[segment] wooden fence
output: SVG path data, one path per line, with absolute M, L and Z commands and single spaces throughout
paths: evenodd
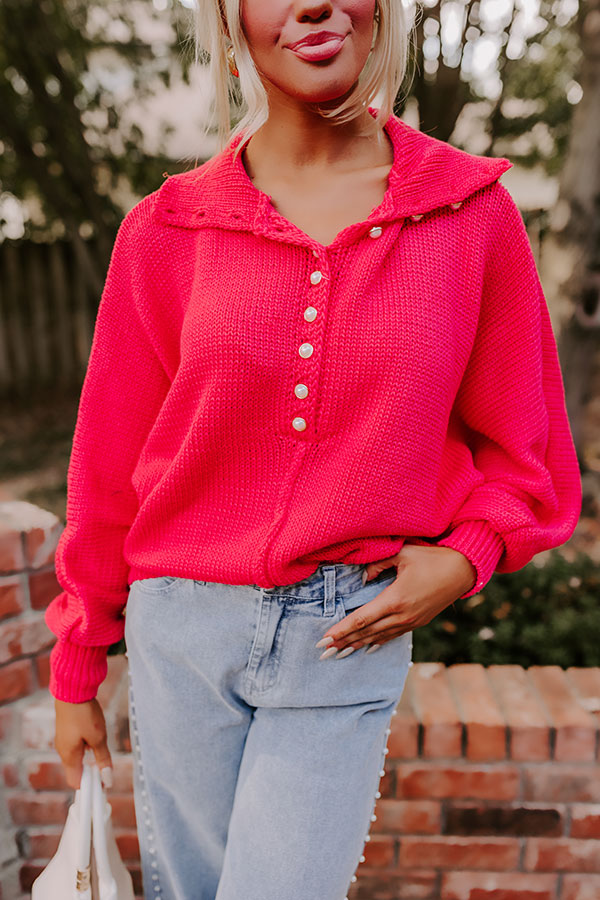
M 50 396 L 55 392 L 66 394 L 80 389 L 86 369 L 100 296 L 93 296 L 71 242 L 64 240 L 47 243 L 5 240 L 0 246 L 0 400 L 27 404 L 42 396 Z

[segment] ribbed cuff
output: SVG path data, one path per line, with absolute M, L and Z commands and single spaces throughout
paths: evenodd
M 461 552 L 470 561 L 477 571 L 477 577 L 473 586 L 457 599 L 465 599 L 481 591 L 491 578 L 505 549 L 505 545 L 500 535 L 484 520 L 474 520 L 461 523 L 445 538 L 436 542 L 436 546 L 446 546 Z
M 108 670 L 107 653 L 109 646 L 87 646 L 59 640 L 53 646 L 50 656 L 50 668 L 49 691 L 53 697 L 62 701 L 76 703 L 86 701 L 95 698 L 99 686 L 105 679 Z

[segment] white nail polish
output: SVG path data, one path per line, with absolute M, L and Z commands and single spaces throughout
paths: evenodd
M 332 636 L 327 636 L 318 641 L 315 645 L 316 648 L 325 647 L 327 646 L 335 640 Z
M 333 647 L 331 647 L 326 650 L 320 655 L 319 659 L 325 659 L 332 656 L 337 653 L 337 648 Z
M 113 783 L 112 768 L 109 766 L 107 766 L 102 768 L 100 772 L 102 781 L 105 787 L 111 788 Z
M 375 643 L 375 644 L 370 645 L 368 649 L 367 648 L 366 653 L 370 653 L 380 648 L 383 645 L 379 644 Z
M 347 656 L 351 653 L 357 648 L 350 646 L 343 649 L 345 650 L 340 651 L 336 657 L 337 658 L 342 658 Z
M 368 574 L 367 570 L 365 569 L 362 574 L 362 582 L 363 586 L 364 586 L 367 580 Z

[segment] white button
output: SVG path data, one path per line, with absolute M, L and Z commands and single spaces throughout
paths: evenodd
M 371 822 L 375 822 L 377 819 L 377 817 L 374 813 L 371 817 Z
M 382 798 L 381 797 L 381 792 L 379 791 L 377 791 L 375 795 L 376 799 Z
M 369 842 L 371 840 L 371 836 L 367 834 L 365 838 L 365 842 Z
M 351 879 L 351 882 L 354 883 L 357 881 L 357 876 L 355 875 L 353 875 Z
M 460 208 L 462 204 L 462 201 L 458 201 L 450 204 L 452 208 L 456 210 Z
M 413 214 L 415 215 L 411 215 L 411 217 L 412 221 L 416 222 L 420 221 L 421 218 L 422 220 L 423 214 Z
M 308 394 L 308 389 L 306 385 L 301 383 L 297 383 L 294 389 L 295 396 L 300 399 L 304 399 Z
M 315 285 L 319 284 L 323 277 L 322 272 L 321 272 L 317 270 L 317 271 L 312 272 L 310 276 L 310 280 L 313 285 Z
M 304 319 L 310 322 L 314 321 L 317 315 L 317 309 L 309 305 L 304 312 Z
M 369 234 L 371 238 L 377 238 L 381 236 L 382 232 L 382 227 L 378 226 L 375 226 L 370 229 Z
M 383 768 L 379 773 L 380 777 L 383 777 L 385 775 L 385 771 Z
M 388 747 L 386 747 L 383 752 L 384 752 L 385 755 L 389 754 L 390 751 Z
M 302 431 L 306 429 L 306 420 L 301 417 L 297 417 L 293 420 L 292 424 L 295 430 Z
M 299 355 L 303 358 L 307 358 L 311 356 L 314 350 L 313 346 L 309 343 L 303 343 L 299 349 Z

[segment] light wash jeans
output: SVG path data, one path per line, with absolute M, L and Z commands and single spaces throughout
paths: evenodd
M 322 563 L 311 576 L 295 584 L 265 589 L 252 585 L 232 585 L 167 576 L 143 579 L 131 583 L 124 626 L 129 666 L 129 714 L 134 763 L 134 797 L 145 900 L 343 900 L 357 877 L 384 771 L 391 718 L 404 687 L 412 650 L 412 632 L 399 636 L 368 655 L 364 646 L 343 658 L 319 658 L 325 648 L 314 648 L 326 630 L 349 612 L 376 597 L 397 575 L 394 567 L 362 586 L 363 565 Z

